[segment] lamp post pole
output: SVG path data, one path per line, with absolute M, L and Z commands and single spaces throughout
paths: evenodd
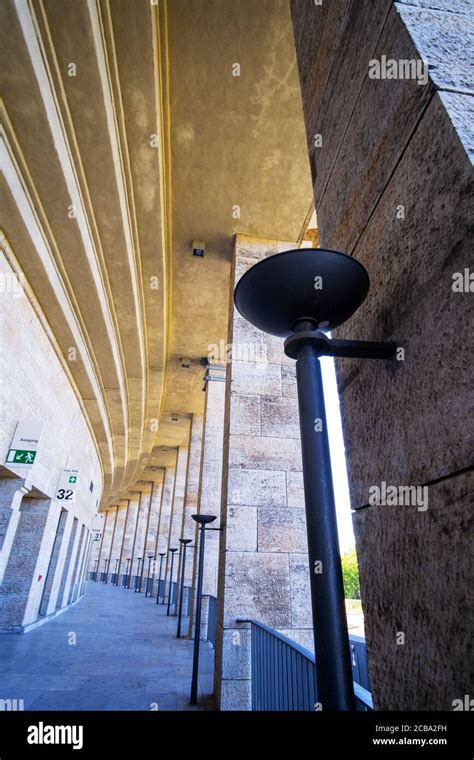
M 108 564 L 109 560 L 105 558 L 104 563 L 104 576 L 103 583 L 107 583 L 108 573 Z
M 134 592 L 137 592 L 139 584 L 140 574 L 140 567 L 142 559 L 143 558 L 139 557 L 137 559 L 137 574 L 135 578 L 134 587 Z
M 167 616 L 171 615 L 170 614 L 171 598 L 172 592 L 172 588 L 173 570 L 174 556 L 178 549 L 176 548 L 170 548 L 169 550 L 171 554 L 170 578 L 169 585 L 169 590 L 167 608 Z
M 147 578 L 146 586 L 145 591 L 145 597 L 149 596 L 148 595 L 149 587 L 150 576 L 150 572 L 151 562 L 153 558 L 153 554 L 149 554 L 150 555 L 147 555 L 148 559 Z
M 200 525 L 199 538 L 198 571 L 196 594 L 196 605 L 193 656 L 192 683 L 191 682 L 190 704 L 193 705 L 197 704 L 198 678 L 201 623 L 202 597 L 203 574 L 204 566 L 205 536 L 206 526 L 217 518 L 211 515 L 197 514 L 199 515 L 192 515 L 192 519 Z
M 96 559 L 94 565 L 94 573 L 93 571 L 94 579 L 93 577 L 94 582 L 97 582 L 97 573 L 99 561 L 100 560 Z
M 318 701 L 324 710 L 346 711 L 355 709 L 343 583 L 322 379 L 319 357 L 325 357 L 388 359 L 394 356 L 396 344 L 329 339 L 324 332 L 339 326 L 349 319 L 366 298 L 370 283 L 367 272 L 357 260 L 339 252 L 321 249 L 302 249 L 275 255 L 262 260 L 245 272 L 237 285 L 234 296 L 236 308 L 249 321 L 263 331 L 285 338 L 284 348 L 286 355 L 295 360 L 298 395 L 310 578 Z
M 161 582 L 162 570 L 163 561 L 165 556 L 165 553 L 161 553 L 159 554 L 160 558 L 160 564 L 159 569 L 158 584 L 157 591 L 156 604 L 158 604 L 159 603 Z
M 183 605 L 184 583 L 185 566 L 186 558 L 186 551 L 187 545 L 191 543 L 191 539 L 178 539 L 182 545 L 182 553 L 181 570 L 180 581 L 179 602 L 178 621 L 176 637 L 180 639 L 181 633 L 181 629 L 182 613 Z
M 126 569 L 126 573 L 124 581 L 124 588 L 130 588 L 131 570 L 131 558 L 128 558 L 127 561 Z
M 118 568 L 119 560 L 117 557 L 115 560 L 115 576 L 114 580 L 113 585 L 117 586 L 118 584 Z

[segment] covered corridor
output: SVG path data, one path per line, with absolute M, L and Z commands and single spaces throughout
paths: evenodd
M 23 700 L 23 710 L 193 710 L 216 709 L 212 698 L 214 651 L 203 641 L 201 647 L 198 704 L 195 708 L 189 705 L 192 664 L 192 640 L 176 639 L 176 616 L 166 616 L 166 605 L 156 604 L 156 600 L 121 587 L 90 582 L 86 594 L 73 606 L 52 621 L 35 629 L 26 635 L 4 634 L 1 640 L 0 663 L 0 700 Z
M 474 26 L 469 0 L 69 0 L 0 0 L 0 700 L 24 700 L 24 710 L 189 710 L 193 641 L 175 638 L 176 618 L 155 602 L 162 588 L 186 589 L 190 631 L 202 645 L 199 709 L 212 712 L 356 710 L 357 687 L 367 692 L 362 703 L 372 711 L 450 710 L 473 691 L 470 666 L 472 575 L 472 370 L 467 349 L 471 342 L 472 272 L 472 103 L 467 34 Z M 233 299 L 245 281 L 285 260 L 288 276 L 263 276 L 243 309 Z M 351 641 L 344 601 L 350 597 L 364 620 L 363 636 Z M 346 345 L 365 341 L 391 348 L 378 362 Z M 426 77 L 412 80 L 409 69 L 371 65 L 396 60 L 423 64 Z M 337 457 L 328 448 L 334 419 L 340 428 Z M 332 394 L 319 378 L 325 362 L 331 362 Z M 402 497 L 423 491 L 423 504 Z M 304 701 L 292 698 L 309 682 Z

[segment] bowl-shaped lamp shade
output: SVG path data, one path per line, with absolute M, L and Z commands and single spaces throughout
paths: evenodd
M 192 519 L 202 525 L 204 525 L 213 522 L 216 518 L 216 516 L 210 515 L 200 514 L 196 514 L 198 515 L 191 515 Z
M 292 334 L 296 322 L 300 320 L 311 320 L 320 331 L 330 331 L 350 318 L 363 302 L 368 292 L 370 283 L 368 274 L 360 262 L 348 255 L 335 251 L 323 249 L 296 249 L 271 256 L 260 261 L 246 272 L 237 284 L 234 295 L 236 308 L 244 318 L 264 332 L 284 338 Z

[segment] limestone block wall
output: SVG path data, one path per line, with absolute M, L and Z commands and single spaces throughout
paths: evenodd
M 25 279 L 15 279 L 4 253 L 6 241 L 2 238 L 0 254 L 0 469 L 0 583 L 0 630 L 23 631 L 67 604 L 71 564 L 75 562 L 74 545 L 69 552 L 71 515 L 89 536 L 102 488 L 102 474 L 96 447 L 70 379 L 68 366 L 42 321 L 40 308 Z M 17 422 L 27 420 L 42 421 L 43 427 L 35 462 L 30 470 L 20 472 L 5 463 Z M 67 514 L 60 523 L 61 505 L 55 498 L 61 472 L 65 467 L 77 469 L 79 473 L 74 500 L 63 505 Z
M 364 306 L 336 335 L 343 338 L 396 340 L 405 348 L 405 360 L 384 365 L 375 362 L 340 360 L 337 365 L 352 499 L 373 698 L 377 709 L 452 709 L 453 700 L 473 691 L 469 662 L 473 578 L 469 541 L 472 534 L 472 443 L 468 421 L 472 418 L 472 381 L 468 348 L 473 302 L 469 286 L 455 286 L 472 264 L 472 241 L 468 221 L 472 207 L 473 89 L 468 52 L 474 33 L 474 22 L 470 3 L 421 0 L 414 2 L 325 2 L 320 7 L 304 0 L 292 0 L 293 24 L 321 245 L 351 253 L 367 267 L 372 287 Z M 427 488 L 427 506 L 370 504 L 369 489 L 383 483 Z M 396 77 L 368 76 L 372 61 L 382 62 L 383 58 L 429 65 L 418 78 L 404 76 L 395 68 Z
M 227 365 L 221 515 L 223 531 L 220 544 L 215 688 L 221 710 L 251 709 L 250 658 L 250 629 L 236 621 L 240 619 L 256 619 L 311 647 L 312 631 L 304 503 L 302 486 L 301 457 L 294 362 L 284 356 L 282 343 L 256 330 L 237 313 L 231 300 L 228 343 L 232 345 L 232 360 Z M 264 240 L 237 235 L 231 279 L 231 296 L 240 276 L 262 258 L 292 246 L 282 246 L 273 240 Z

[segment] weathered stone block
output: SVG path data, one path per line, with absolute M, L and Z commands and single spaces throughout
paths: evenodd
M 223 660 L 225 664 L 225 669 L 221 676 L 226 680 L 233 679 L 251 679 L 251 632 L 250 627 L 244 627 L 244 625 L 239 625 L 238 627 L 225 629 L 222 633 Z
M 290 471 L 286 473 L 287 485 L 287 502 L 289 507 L 304 508 L 305 504 L 304 497 L 304 493 L 303 472 L 295 472 Z
M 271 627 L 291 627 L 290 590 L 288 558 L 286 554 L 257 552 L 259 553 L 226 552 L 226 572 L 224 596 L 225 600 L 224 615 L 224 628 L 235 627 L 235 621 L 240 618 L 245 618 L 261 620 Z
M 270 508 L 260 507 L 258 511 L 258 545 L 260 551 L 275 552 L 303 552 L 307 546 L 305 514 L 302 509 Z
M 471 668 L 472 660 L 472 587 L 474 582 L 471 540 L 473 527 L 473 494 L 474 476 L 472 471 L 429 486 L 429 509 L 422 513 L 414 507 L 374 506 L 357 511 L 354 516 L 360 573 L 370 676 L 374 701 L 378 710 L 452 710 L 452 701 L 472 692 Z
M 458 137 L 462 143 L 469 157 L 471 164 L 474 163 L 474 134 L 472 126 L 474 122 L 474 98 L 470 95 L 439 91 L 439 97 L 456 131 Z
M 251 506 L 228 506 L 227 512 L 226 529 L 226 549 L 229 551 L 257 551 L 257 507 Z
M 469 465 L 472 460 L 472 447 L 465 421 L 472 406 L 470 365 L 465 347 L 470 343 L 468 314 L 472 311 L 471 293 L 453 293 L 453 274 L 469 266 L 471 246 L 468 226 L 472 173 L 469 161 L 439 98 L 435 96 L 419 126 L 354 253 L 368 269 L 372 282 L 377 284 L 365 303 L 348 323 L 337 331 L 337 337 L 385 339 L 390 336 L 405 347 L 405 361 L 385 365 L 363 361 L 338 360 L 337 369 L 354 507 L 367 503 L 368 487 L 383 480 L 401 485 L 424 482 Z M 396 203 L 405 204 L 405 220 L 397 219 L 393 211 Z M 415 199 L 425 196 L 430 199 L 429 204 L 417 203 Z M 378 456 L 367 456 L 367 451 L 376 451 Z M 446 361 L 446 345 L 449 345 L 449 361 Z
M 260 411 L 260 396 L 241 395 L 237 393 L 233 395 L 230 413 L 230 434 L 237 435 L 260 436 L 261 432 Z
M 220 684 L 220 710 L 226 711 L 241 710 L 251 710 L 251 680 L 222 680 Z
M 249 469 L 290 470 L 301 470 L 301 455 L 300 440 L 293 438 L 281 438 L 238 436 L 232 436 L 229 454 L 229 467 L 240 467 Z
M 285 473 L 281 471 L 261 470 L 234 468 L 228 468 L 228 499 L 230 504 L 239 505 L 253 504 L 255 506 L 286 506 L 286 488 Z
M 296 372 L 294 364 L 291 366 L 281 366 L 281 378 L 282 396 L 292 398 L 297 398 Z
M 280 398 L 263 398 L 261 405 L 261 413 L 262 417 L 261 428 L 261 432 L 262 436 L 300 439 L 300 430 L 299 423 L 298 404 L 296 399 L 282 397 Z
M 415 79 L 372 79 L 367 76 L 364 80 L 357 105 L 348 125 L 329 179 L 324 191 L 316 200 L 322 247 L 327 247 L 351 253 L 361 231 L 367 223 L 379 199 L 434 92 L 433 84 L 419 85 Z M 419 55 L 397 11 L 392 7 L 378 44 L 371 57 L 380 61 L 383 54 L 390 59 L 416 59 Z M 400 201 L 393 199 L 393 216 Z
M 310 586 L 309 565 L 307 551 L 307 539 L 305 533 L 302 551 L 304 553 L 298 554 L 292 554 L 290 557 L 290 580 L 291 590 L 292 628 L 306 628 L 310 629 L 310 638 L 312 643 L 312 616 L 310 600 Z
M 259 363 L 245 363 L 237 361 L 232 363 L 231 372 L 232 392 L 251 395 L 273 396 L 277 396 L 281 395 L 281 367 L 278 365 Z
M 409 6 L 402 3 L 395 3 L 396 8 L 408 30 L 421 57 L 428 63 L 430 78 L 439 89 L 445 89 L 474 94 L 474 68 L 472 60 L 472 50 L 474 39 L 474 18 L 449 11 L 445 12 L 424 8 Z

